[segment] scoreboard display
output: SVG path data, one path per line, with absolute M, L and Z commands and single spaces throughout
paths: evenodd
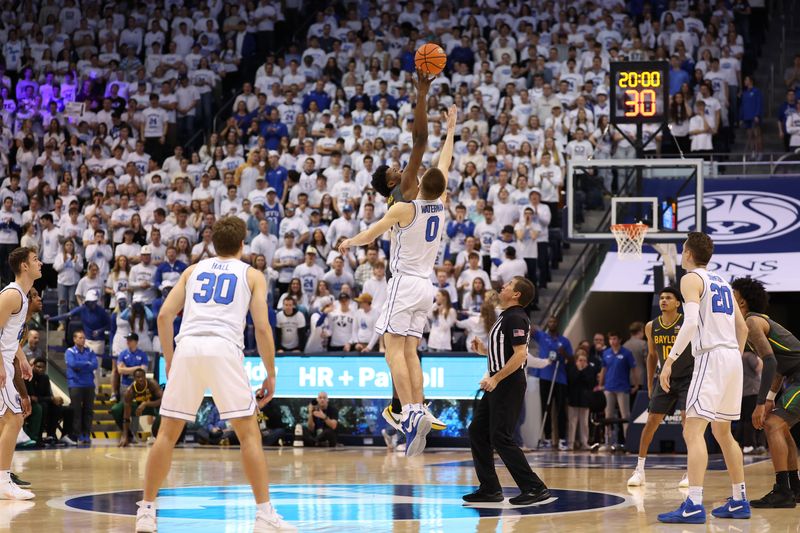
M 664 124 L 668 121 L 669 98 L 669 63 L 665 61 L 644 61 L 642 62 L 614 62 L 610 63 L 611 115 L 610 119 L 613 124 Z

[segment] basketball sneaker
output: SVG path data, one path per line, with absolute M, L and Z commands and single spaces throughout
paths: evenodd
M 399 431 L 403 431 L 401 424 L 402 417 L 402 413 L 393 413 L 391 404 L 382 410 L 382 416 L 386 422 L 396 430 Z
M 431 421 L 422 410 L 410 412 L 408 417 L 402 422 L 402 430 L 406 437 L 406 456 L 409 457 L 417 456 L 423 453 L 426 445 L 426 438 L 431 429 Z
M 32 492 L 21 488 L 15 484 L 10 480 L 0 484 L 0 500 L 29 500 L 34 498 L 36 496 Z
M 776 484 L 771 492 L 759 499 L 753 500 L 750 503 L 752 508 L 795 508 L 797 504 L 795 500 L 795 496 L 793 492 L 787 491 Z
M 729 497 L 724 505 L 721 506 L 712 510 L 712 515 L 717 518 L 748 519 L 751 517 L 751 510 L 749 502 L 746 500 L 735 500 L 731 497 Z
M 293 533 L 298 531 L 296 527 L 283 520 L 283 517 L 270 505 L 270 512 L 257 511 L 253 533 L 277 533 L 279 532 Z
M 702 524 L 706 522 L 706 513 L 703 505 L 695 505 L 688 497 L 677 510 L 667 513 L 659 514 L 657 518 L 660 522 L 669 523 L 681 523 Z
M 645 474 L 643 470 L 635 469 L 633 474 L 627 482 L 627 486 L 636 487 L 641 486 L 645 484 Z
M 15 484 L 20 487 L 30 487 L 31 483 L 20 478 L 15 473 L 11 472 L 10 475 L 11 481 Z
M 441 431 L 446 429 L 446 424 L 433 415 L 430 411 L 429 406 L 431 404 L 423 404 L 423 411 L 426 417 L 428 417 L 431 423 L 431 430 Z
M 154 533 L 157 531 L 156 512 L 155 506 L 145 507 L 141 502 L 137 502 L 138 507 L 136 519 L 135 533 Z
M 688 488 L 689 484 L 688 473 L 684 473 L 678 485 L 679 488 Z

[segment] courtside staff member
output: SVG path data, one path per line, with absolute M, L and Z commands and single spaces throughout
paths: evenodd
M 485 502 L 500 502 L 504 499 L 501 486 L 495 471 L 493 449 L 497 451 L 521 491 L 520 495 L 509 499 L 510 504 L 528 505 L 548 499 L 551 495 L 544 483 L 532 470 L 523 453 L 513 440 L 513 436 L 523 404 L 527 383 L 524 369 L 530 333 L 530 319 L 525 309 L 533 299 L 535 289 L 532 283 L 524 277 L 516 276 L 503 286 L 499 294 L 500 307 L 504 309 L 490 331 L 488 349 L 477 337 L 472 344 L 472 349 L 482 355 L 488 355 L 488 374 L 480 381 L 480 388 L 486 391 L 477 408 L 469 430 L 472 454 L 480 487 L 474 492 L 464 496 L 463 500 L 470 503 Z

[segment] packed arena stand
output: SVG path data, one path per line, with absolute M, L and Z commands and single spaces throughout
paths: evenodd
M 670 136 L 658 136 L 645 148 L 648 155 L 728 152 L 735 134 L 757 137 L 765 106 L 751 75 L 763 33 L 758 11 L 692 2 L 574 2 L 561 11 L 546 2 L 381 3 L 201 2 L 191 8 L 176 1 L 126 4 L 45 0 L 3 13 L 0 133 L 0 255 L 19 245 L 36 245 L 45 266 L 38 289 L 57 295 L 58 309 L 48 317 L 65 335 L 70 347 L 74 331 L 83 331 L 89 348 L 118 357 L 132 332 L 144 352 L 159 352 L 154 320 L 164 298 L 187 265 L 215 255 L 210 228 L 219 217 L 240 216 L 249 228 L 243 259 L 267 277 L 278 348 L 283 351 L 376 351 L 380 346 L 372 327 L 386 299 L 387 276 L 391 276 L 389 236 L 341 257 L 337 245 L 376 222 L 387 211 L 387 199 L 372 187 L 372 175 L 381 165 L 404 167 L 412 151 L 414 106 L 426 103 L 429 132 L 423 166 L 434 166 L 443 136 L 444 110 L 453 103 L 459 111 L 455 156 L 448 177 L 448 225 L 432 285 L 438 289 L 428 340 L 430 350 L 465 350 L 472 335 L 485 336 L 494 318 L 493 289 L 520 273 L 544 289 L 562 260 L 562 219 L 567 160 L 635 157 L 630 141 L 609 126 L 608 69 L 611 61 L 656 59 L 670 62 Z M 414 51 L 427 41 L 440 43 L 448 55 L 447 67 L 421 98 L 415 86 Z M 581 183 L 579 211 L 599 208 L 616 183 L 601 180 Z M 781 117 L 788 149 L 800 146 L 800 107 L 787 98 Z M 800 90 L 796 67 L 786 73 L 787 89 Z M 566 376 L 558 375 L 559 403 L 566 409 Z M 3 285 L 12 279 L 4 260 L 0 272 Z

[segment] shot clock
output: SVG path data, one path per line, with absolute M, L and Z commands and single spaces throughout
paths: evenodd
M 662 124 L 668 121 L 669 95 L 669 63 L 660 61 L 647 61 L 645 62 L 611 62 L 610 67 L 611 99 L 611 122 L 617 124 Z

